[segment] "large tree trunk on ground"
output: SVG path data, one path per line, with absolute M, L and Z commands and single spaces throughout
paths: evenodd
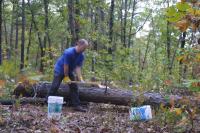
M 79 90 L 80 98 L 81 101 L 95 102 L 100 103 L 108 103 L 122 105 L 126 105 L 130 104 L 132 99 L 133 95 L 131 91 L 128 91 L 116 89 L 107 89 L 106 93 L 105 90 L 105 89 L 89 86 L 91 87 L 85 87 L 79 86 Z M 41 98 L 46 96 L 48 90 L 51 86 L 51 83 L 39 83 L 35 85 L 31 87 L 32 86 L 26 85 L 26 86 L 22 84 L 18 85 L 14 92 L 14 95 L 19 96 L 30 97 L 36 95 L 36 97 L 40 97 Z M 68 85 L 61 84 L 56 95 L 63 96 L 67 100 L 69 96 L 69 89 Z M 35 91 L 36 93 L 33 92 Z
M 103 89 L 101 88 L 89 86 L 86 87 L 79 85 L 80 100 L 83 101 L 90 102 L 103 103 L 107 103 L 119 105 L 129 105 L 133 104 L 135 105 L 148 104 L 153 106 L 157 106 L 159 107 L 161 103 L 165 106 L 170 106 L 170 102 L 173 97 L 175 105 L 187 104 L 191 106 L 192 105 L 193 105 L 200 108 L 200 99 L 198 98 L 186 96 L 182 97 L 183 96 L 173 95 L 163 96 L 162 94 L 158 93 L 149 92 L 145 92 L 141 94 L 137 93 L 133 93 L 133 92 L 128 90 L 112 89 L 108 88 L 106 93 L 104 87 Z M 51 84 L 52 83 L 38 83 L 34 85 L 23 84 L 19 84 L 14 91 L 14 95 L 18 96 L 31 97 L 35 96 L 38 97 L 42 98 L 46 96 L 48 88 L 50 88 Z M 68 85 L 61 84 L 60 89 L 59 87 L 57 95 L 65 97 L 66 102 L 69 96 L 69 89 Z M 171 97 L 171 99 L 166 99 L 166 97 Z

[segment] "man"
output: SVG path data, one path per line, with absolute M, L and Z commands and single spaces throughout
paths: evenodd
M 59 57 L 54 67 L 54 77 L 51 88 L 50 89 L 48 92 L 47 97 L 53 95 L 55 95 L 59 87 L 62 80 L 66 83 L 69 83 L 70 93 L 69 100 L 70 98 L 69 105 L 73 107 L 73 109 L 77 111 L 86 112 L 86 110 L 81 107 L 80 104 L 78 89 L 78 86 L 74 83 L 70 83 L 70 81 L 74 81 L 77 80 L 81 82 L 84 82 L 81 72 L 81 68 L 83 64 L 84 59 L 84 55 L 83 53 L 88 46 L 88 44 L 87 40 L 83 39 L 81 39 L 76 42 L 76 46 L 75 47 L 71 47 L 65 50 L 61 57 Z M 75 72 L 76 76 L 74 74 Z

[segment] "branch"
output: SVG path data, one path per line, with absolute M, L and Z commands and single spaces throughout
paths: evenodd
M 172 58 L 171 63 L 169 67 L 171 69 L 172 69 L 176 55 L 176 53 L 178 49 L 179 44 L 181 40 L 181 36 L 180 34 L 179 39 L 177 43 L 177 47 L 174 51 L 173 57 Z
M 146 18 L 142 25 L 136 30 L 136 32 L 129 34 L 131 35 L 135 35 L 136 34 L 141 30 L 142 30 L 145 24 L 150 16 L 152 12 L 150 12 L 148 16 Z

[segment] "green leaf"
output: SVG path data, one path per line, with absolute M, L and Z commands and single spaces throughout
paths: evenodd
M 176 12 L 176 8 L 173 6 L 172 6 L 168 8 L 166 12 L 166 16 L 171 17 L 172 15 L 173 17 Z
M 180 20 L 184 15 L 185 14 L 179 13 L 174 13 L 174 16 L 169 17 L 166 19 L 170 22 L 176 22 Z
M 190 8 L 191 8 L 189 4 L 185 2 L 184 3 L 180 2 L 176 4 L 177 9 L 181 11 L 186 11 Z

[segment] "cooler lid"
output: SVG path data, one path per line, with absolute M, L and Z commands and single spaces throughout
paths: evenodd
M 58 103 L 63 104 L 63 97 L 55 96 L 49 96 L 48 99 L 48 103 Z

